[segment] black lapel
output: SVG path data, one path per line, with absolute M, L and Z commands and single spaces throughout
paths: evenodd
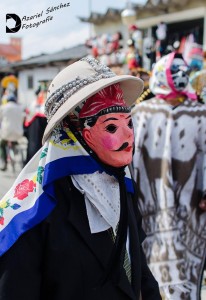
M 70 197 L 70 207 L 68 215 L 68 220 L 76 230 L 81 237 L 85 243 L 90 249 L 94 255 L 98 259 L 104 270 L 106 267 L 106 265 L 111 254 L 113 244 L 111 240 L 107 231 L 95 234 L 91 234 L 87 217 L 85 204 L 84 197 L 70 182 L 71 189 L 70 194 L 73 193 Z
M 129 223 L 130 243 L 130 252 L 132 263 L 132 267 L 131 265 L 132 271 L 132 287 L 137 299 L 139 299 L 139 295 L 141 288 L 141 263 L 140 259 L 141 255 L 140 250 L 140 243 L 137 225 L 137 221 L 135 215 L 135 208 L 134 201 L 131 196 L 132 195 L 128 195 L 128 203 Z
M 84 197 L 73 185 L 70 178 L 66 178 L 63 185 L 61 183 L 61 189 L 64 194 L 64 197 L 70 202 L 70 206 L 68 216 L 68 220 L 78 233 L 81 237 L 102 266 L 103 270 L 105 270 L 110 257 L 113 245 L 113 242 L 107 231 L 95 234 L 91 234 L 87 217 L 85 204 Z M 120 279 L 117 285 L 120 289 L 132 299 L 136 299 L 132 289 L 131 285 L 128 280 L 126 274 L 123 269 L 123 271 L 121 274 Z

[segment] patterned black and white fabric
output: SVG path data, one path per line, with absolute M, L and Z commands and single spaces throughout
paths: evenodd
M 199 299 L 201 280 L 206 254 L 206 214 L 197 205 L 206 192 L 206 105 L 196 101 L 186 100 L 175 107 L 168 104 L 165 100 L 158 98 L 153 98 L 135 106 L 132 112 L 135 132 L 135 151 L 133 163 L 135 179 L 137 183 L 139 195 L 139 205 L 143 218 L 143 226 L 147 236 L 144 245 L 146 257 L 153 274 L 158 282 L 164 299 L 171 300 L 194 300 Z

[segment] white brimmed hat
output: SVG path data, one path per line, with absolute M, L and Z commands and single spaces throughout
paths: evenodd
M 119 83 L 123 92 L 125 102 L 129 107 L 133 104 L 143 91 L 143 81 L 136 77 L 128 75 L 121 75 L 119 76 L 112 72 L 110 68 L 100 63 L 95 59 L 91 57 L 87 57 L 70 65 L 64 69 L 54 78 L 49 87 L 47 94 L 47 99 L 45 105 L 45 113 L 48 120 L 48 123 L 44 133 L 43 143 L 48 139 L 53 130 L 68 114 L 84 101 L 104 88 L 115 83 Z

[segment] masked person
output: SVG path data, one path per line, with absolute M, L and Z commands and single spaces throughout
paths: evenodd
M 141 217 L 138 210 L 130 173 L 127 166 L 132 160 L 134 137 L 129 105 L 133 103 L 143 87 L 142 81 L 136 77 L 115 75 L 109 68 L 92 58 L 87 57 L 67 67 L 56 76 L 49 87 L 45 110 L 48 122 L 44 135 L 44 143 L 42 148 L 25 167 L 12 188 L 1 201 L 2 213 L 0 221 L 1 230 L 0 234 L 1 244 L 0 273 L 0 300 L 11 300 L 15 299 L 30 300 L 99 299 L 139 299 L 141 294 L 143 299 L 161 299 L 157 283 L 148 268 L 140 245 L 145 237 L 141 227 Z
M 182 56 L 173 52 L 159 59 L 154 68 L 150 81 L 150 89 L 155 96 L 151 99 L 135 106 L 132 112 L 135 132 L 135 153 L 133 159 L 134 172 L 139 194 L 139 205 L 143 220 L 143 227 L 147 235 L 144 245 L 147 261 L 153 273 L 159 284 L 163 299 L 173 299 L 177 300 L 184 299 L 199 299 L 201 280 L 206 250 L 206 236 L 205 232 L 206 216 L 205 210 L 206 172 L 205 164 L 206 154 L 206 107 L 197 101 L 195 92 L 190 86 L 188 74 L 188 68 Z
M 8 142 L 12 142 L 13 146 L 14 147 L 23 136 L 23 124 L 25 116 L 24 109 L 21 105 L 17 103 L 17 99 L 15 95 L 13 94 L 9 94 L 7 98 L 7 102 L 5 105 L 1 105 L 0 110 L 0 135 L 1 139 L 0 143 L 1 153 L 2 166 L 0 169 L 2 171 L 6 171 L 7 169 L 7 146 Z

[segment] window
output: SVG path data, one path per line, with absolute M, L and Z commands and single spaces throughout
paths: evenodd
M 28 83 L 27 86 L 28 84 L 28 89 L 33 89 L 33 76 L 29 75 L 27 79 L 28 79 L 27 82 Z

